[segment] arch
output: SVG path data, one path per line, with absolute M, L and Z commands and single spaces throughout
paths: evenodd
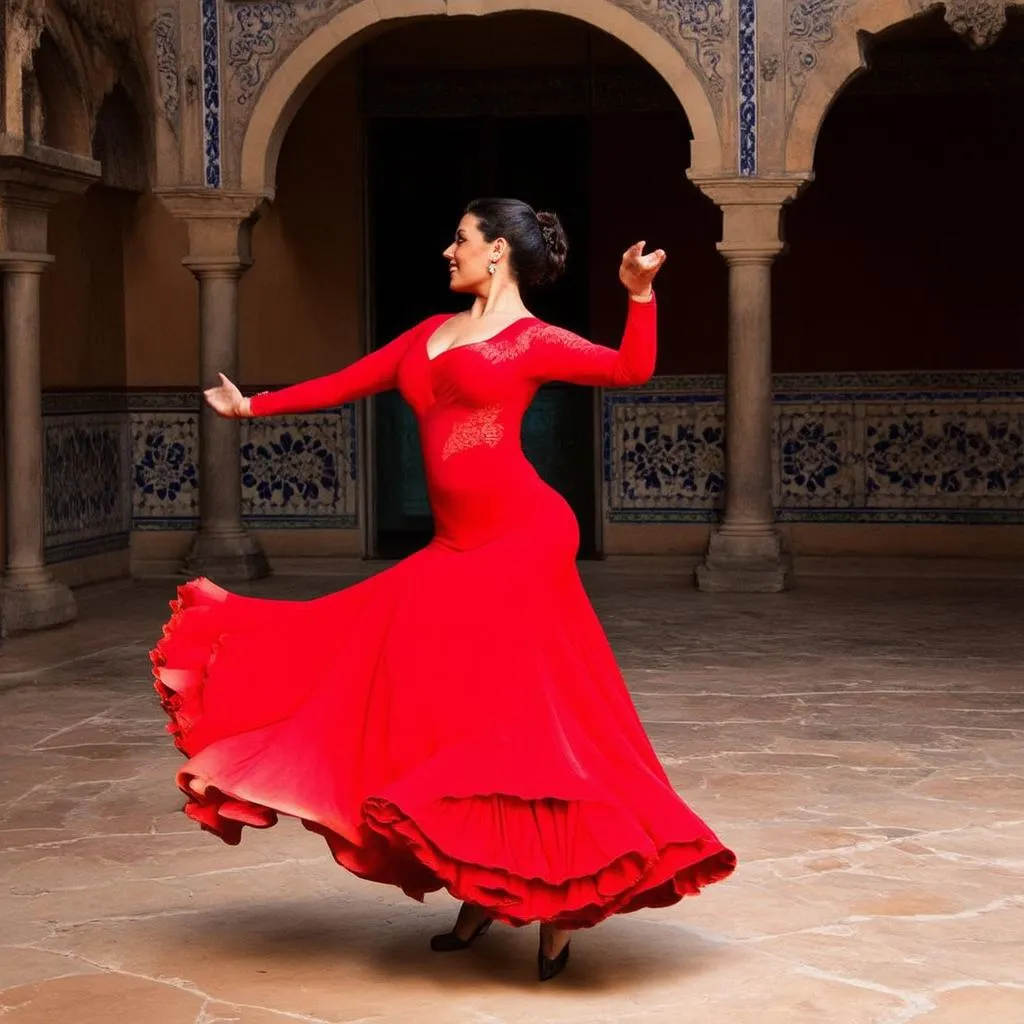
M 426 16 L 483 15 L 520 11 L 545 12 L 573 17 L 618 38 L 645 60 L 666 82 L 685 111 L 694 135 L 691 150 L 691 170 L 696 174 L 715 174 L 725 167 L 722 138 L 712 104 L 698 76 L 666 39 L 609 0 L 485 0 L 458 1 L 412 0 L 401 4 L 401 13 L 390 13 L 398 4 L 383 4 L 376 0 L 360 0 L 309 34 L 273 73 L 255 105 L 245 131 L 241 149 L 240 184 L 245 192 L 264 193 L 273 190 L 279 151 L 290 122 L 307 96 L 342 54 L 359 43 L 358 37 L 376 24 Z
M 52 148 L 86 156 L 91 153 L 91 131 L 89 114 L 81 82 L 75 77 L 72 68 L 77 66 L 68 56 L 48 30 L 44 30 L 31 57 L 31 74 L 25 94 L 28 107 L 34 98 L 38 103 L 38 109 L 26 121 L 36 136 L 31 140 Z
M 131 191 L 141 192 L 147 189 L 149 164 L 146 126 L 128 91 L 121 82 L 117 82 L 104 99 L 97 114 L 92 142 L 92 157 L 101 163 L 101 181 L 106 185 Z
M 865 67 L 861 33 L 873 35 L 923 13 L 911 0 L 859 0 L 844 17 L 842 24 L 836 27 L 834 39 L 821 50 L 819 63 L 807 77 L 790 119 L 786 138 L 785 163 L 787 172 L 809 175 L 813 169 L 815 148 L 822 124 L 836 98 L 850 80 Z

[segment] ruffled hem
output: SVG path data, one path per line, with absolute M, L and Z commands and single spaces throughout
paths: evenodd
M 324 838 L 336 862 L 360 878 L 399 887 L 407 896 L 422 902 L 426 894 L 445 888 L 453 897 L 483 906 L 495 920 L 517 927 L 540 921 L 568 930 L 591 927 L 615 914 L 670 906 L 729 876 L 736 867 L 735 856 L 721 844 L 701 838 L 646 853 L 628 850 L 589 875 L 558 879 L 524 876 L 499 865 L 470 862 L 451 857 L 415 822 L 389 801 L 372 797 L 363 804 L 363 819 L 354 837 L 346 837 L 320 821 L 295 816 L 224 792 L 213 785 L 205 785 L 201 794 L 192 789 L 192 777 L 182 774 L 178 784 L 189 799 L 184 808 L 186 815 L 229 845 L 239 845 L 244 827 L 267 828 L 276 824 L 281 814 L 299 819 L 304 827 Z M 529 815 L 528 803 L 516 797 L 500 797 Z M 458 798 L 450 803 L 463 804 L 476 798 Z
M 385 788 L 391 796 L 368 796 L 343 822 L 330 815 L 306 816 L 306 804 L 289 806 L 280 792 L 274 796 L 238 769 L 218 780 L 215 765 L 222 749 L 204 721 L 203 689 L 227 634 L 237 627 L 245 608 L 226 613 L 227 592 L 203 578 L 180 586 L 162 637 L 151 653 L 156 690 L 170 721 L 167 727 L 181 753 L 193 759 L 208 745 L 212 748 L 201 769 L 186 764 L 176 778 L 187 799 L 184 814 L 231 846 L 240 843 L 244 827 L 271 828 L 281 815 L 293 817 L 324 838 L 336 862 L 359 877 L 396 886 L 415 900 L 443 888 L 457 898 L 481 905 L 497 920 L 516 927 L 541 920 L 569 930 L 592 926 L 614 914 L 670 905 L 733 873 L 736 857 L 708 832 L 683 841 L 657 843 L 631 816 L 611 805 L 555 798 L 530 799 L 510 793 L 437 794 L 444 780 L 419 781 L 412 798 L 401 780 Z M 541 863 L 544 853 L 523 853 L 525 844 L 543 851 L 557 848 L 568 831 L 580 850 L 562 855 L 558 865 Z M 508 831 L 523 833 L 531 842 L 509 845 Z M 579 840 L 580 829 L 591 834 Z

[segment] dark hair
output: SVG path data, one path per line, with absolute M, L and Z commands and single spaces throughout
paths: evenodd
M 467 207 L 465 213 L 476 217 L 485 241 L 492 242 L 501 236 L 509 242 L 511 270 L 521 285 L 528 288 L 554 282 L 564 271 L 568 247 L 566 236 L 557 215 L 551 212 L 535 212 L 533 208 L 520 200 L 501 198 L 474 199 Z

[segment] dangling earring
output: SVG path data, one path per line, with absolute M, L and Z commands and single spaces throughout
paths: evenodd
M 488 273 L 493 276 L 496 272 L 496 262 L 492 261 L 488 267 Z

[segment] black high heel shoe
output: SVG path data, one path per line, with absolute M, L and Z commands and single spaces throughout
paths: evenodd
M 460 939 L 455 930 L 433 936 L 430 941 L 430 948 L 436 952 L 445 952 L 460 951 L 468 948 L 479 938 L 486 933 L 492 924 L 492 920 L 488 918 L 478 926 L 468 939 Z
M 566 942 L 560 953 L 554 958 L 547 958 L 543 951 L 543 940 L 538 951 L 538 975 L 541 982 L 552 980 L 563 971 L 569 960 L 570 942 Z

